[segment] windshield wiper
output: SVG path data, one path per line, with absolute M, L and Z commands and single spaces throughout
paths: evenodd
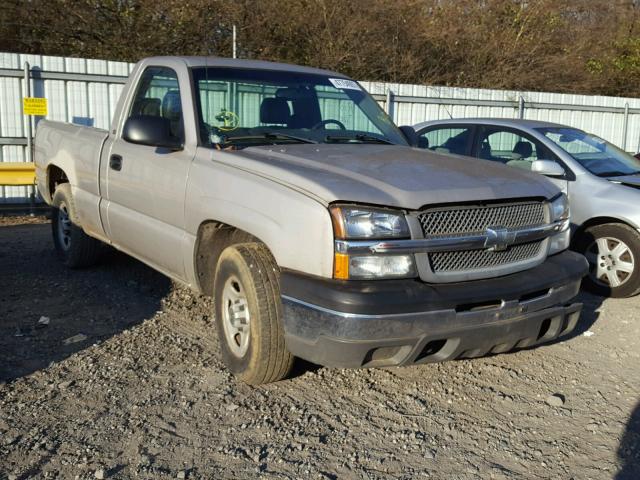
M 372 142 L 386 144 L 394 144 L 393 142 L 373 135 L 361 134 L 357 134 L 353 135 L 327 135 L 324 140 L 328 142 L 334 141 L 347 140 L 355 140 L 359 141 L 363 143 Z
M 276 132 L 266 132 L 262 134 L 235 136 L 227 137 L 225 143 L 234 142 L 232 141 L 241 140 L 263 139 L 274 140 L 282 139 L 285 140 L 294 140 L 303 143 L 310 143 L 314 144 L 318 142 L 309 138 L 301 137 L 284 133 Z

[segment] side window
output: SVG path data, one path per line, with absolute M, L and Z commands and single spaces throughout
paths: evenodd
M 129 117 L 140 115 L 162 117 L 169 120 L 172 135 L 184 142 L 184 134 L 183 117 L 179 85 L 176 72 L 170 68 L 162 67 L 148 67 L 141 77 L 130 110 Z
M 531 170 L 533 161 L 545 159 L 553 160 L 553 155 L 538 141 L 525 134 L 506 129 L 494 128 L 484 128 L 479 135 L 478 144 L 476 151 L 476 156 L 481 159 L 499 162 L 517 168 L 527 170 Z
M 433 129 L 419 135 L 419 146 L 439 153 L 449 154 L 466 155 L 471 132 L 471 127 L 446 127 Z

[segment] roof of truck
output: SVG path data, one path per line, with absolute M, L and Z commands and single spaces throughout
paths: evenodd
M 568 126 L 550 122 L 524 119 L 502 118 L 455 118 L 451 119 L 436 120 L 419 123 L 413 127 L 417 130 L 431 125 L 450 124 L 465 124 L 492 125 L 508 127 L 517 127 L 534 129 L 535 128 L 565 128 Z
M 164 60 L 176 60 L 185 62 L 188 67 L 223 67 L 228 68 L 251 69 L 274 70 L 301 73 L 328 75 L 347 79 L 346 75 L 327 70 L 297 65 L 282 63 L 257 60 L 236 59 L 212 56 L 166 56 L 162 57 L 153 57 L 145 59 L 148 62 L 161 62 Z

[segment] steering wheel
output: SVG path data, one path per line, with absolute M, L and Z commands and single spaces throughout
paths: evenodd
M 327 125 L 330 124 L 334 124 L 338 126 L 340 130 L 346 130 L 346 128 L 344 124 L 338 120 L 332 119 L 326 119 L 317 123 L 311 127 L 312 130 L 316 130 L 322 128 Z

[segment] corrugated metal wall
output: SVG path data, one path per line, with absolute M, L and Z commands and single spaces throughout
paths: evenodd
M 22 114 L 22 98 L 27 90 L 22 73 L 25 61 L 29 63 L 33 72 L 31 82 L 31 96 L 48 98 L 48 119 L 71 122 L 104 128 L 108 128 L 113 111 L 122 88 L 121 78 L 128 76 L 133 64 L 99 60 L 5 53 L 0 53 L 0 162 L 16 162 L 27 161 L 26 148 L 27 117 Z M 113 76 L 116 82 L 76 80 L 38 79 L 39 72 L 59 72 L 75 74 L 89 74 L 99 76 Z M 29 192 L 28 187 L 0 187 L 0 203 L 28 201 Z M 31 120 L 34 127 L 39 118 L 35 118 Z
M 524 118 L 528 119 L 549 121 L 576 127 L 597 135 L 631 152 L 640 152 L 640 99 L 633 98 L 580 95 L 539 92 L 525 92 L 447 87 L 440 87 L 374 82 L 359 82 L 385 104 L 381 97 L 386 96 L 389 89 L 395 94 L 396 101 L 392 109 L 395 122 L 399 125 L 413 125 L 424 121 L 453 118 L 488 117 L 517 118 L 520 96 L 525 100 Z M 626 140 L 623 133 L 625 115 L 624 111 L 626 104 L 629 109 Z M 402 97 L 413 97 L 426 100 L 426 102 L 403 101 Z
M 518 116 L 518 103 L 522 97 L 525 103 L 524 117 L 561 123 L 587 130 L 631 151 L 640 151 L 640 99 L 533 92 L 524 92 L 412 85 L 375 82 L 361 82 L 386 109 L 386 97 L 389 90 L 393 92 L 393 102 L 389 109 L 398 125 L 410 125 L 434 119 L 473 117 L 501 117 L 514 118 Z M 23 71 L 25 61 L 30 64 L 32 71 L 31 96 L 48 98 L 50 119 L 108 128 L 124 79 L 132 69 L 133 64 L 98 60 L 4 53 L 0 53 L 0 161 L 26 161 L 26 147 L 27 117 L 22 115 L 22 98 L 26 92 Z M 0 202 L 16 202 L 27 201 L 29 190 L 25 187 L 0 187 Z M 211 103 L 225 101 L 215 97 L 219 92 L 211 92 Z M 625 116 L 627 120 L 626 139 L 624 134 Z

